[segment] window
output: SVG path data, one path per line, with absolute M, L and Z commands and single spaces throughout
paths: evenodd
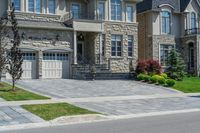
M 68 54 L 64 53 L 44 53 L 43 56 L 43 60 L 57 60 L 64 61 L 68 60 Z
M 42 9 L 41 11 L 41 0 L 36 0 L 35 9 L 35 10 L 37 13 L 41 13 Z
M 28 0 L 28 11 L 30 12 L 34 12 L 34 0 Z
M 133 36 L 128 36 L 128 56 L 132 57 L 133 55 Z
M 122 36 L 120 35 L 112 35 L 112 56 L 122 56 L 121 52 L 122 54 Z
M 80 19 L 80 12 L 81 12 L 80 8 L 80 4 L 73 3 L 71 6 L 71 13 L 72 17 L 76 19 Z
M 173 48 L 174 50 L 174 45 L 170 45 L 162 44 L 160 46 L 160 62 L 162 66 L 168 66 L 168 58 L 170 53 Z
M 48 0 L 48 13 L 53 14 L 55 14 L 55 0 Z
M 121 4 L 122 6 L 121 1 L 122 0 L 111 0 L 111 20 L 116 20 L 121 21 L 122 19 L 122 9 Z
M 101 1 L 99 1 L 98 5 L 98 9 L 99 19 L 101 20 L 105 19 L 105 3 Z
M 129 22 L 133 22 L 133 6 L 128 5 L 127 8 L 127 21 Z
M 170 18 L 171 20 L 170 14 L 171 13 L 167 11 L 163 11 L 161 14 L 162 18 L 162 33 L 169 34 L 170 34 L 170 29 L 171 31 L 170 25 L 171 21 Z
M 34 53 L 24 53 L 22 54 L 23 56 L 23 60 L 35 60 L 36 58 L 36 54 Z
M 14 5 L 16 11 L 20 11 L 21 9 L 20 10 L 21 6 L 21 0 L 12 0 L 12 2 Z
M 193 13 L 191 13 L 191 29 L 195 29 L 196 27 L 196 15 L 193 11 Z

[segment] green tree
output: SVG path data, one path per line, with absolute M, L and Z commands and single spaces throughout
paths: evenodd
M 21 42 L 20 37 L 18 30 L 18 25 L 17 20 L 15 16 L 15 11 L 13 3 L 12 5 L 12 11 L 10 15 L 11 27 L 13 34 L 13 38 L 14 36 L 12 43 L 13 44 L 10 51 L 8 53 L 8 58 L 7 56 L 8 61 L 8 65 L 7 70 L 10 75 L 11 75 L 12 79 L 12 91 L 16 91 L 15 86 L 16 81 L 20 79 L 22 75 L 23 72 L 22 67 L 23 61 L 23 57 L 19 47 Z
M 184 61 L 183 58 L 182 58 L 180 53 L 174 49 L 172 50 L 171 51 L 168 58 L 168 64 L 167 73 L 168 77 L 169 77 L 176 80 L 183 80 L 183 78 L 185 75 L 185 70 L 186 66 Z

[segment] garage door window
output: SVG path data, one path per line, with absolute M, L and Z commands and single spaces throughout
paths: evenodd
M 23 53 L 23 59 L 26 60 L 35 60 L 36 55 L 34 54 L 36 53 Z
M 68 54 L 62 53 L 44 53 L 43 56 L 43 60 L 59 60 L 63 61 L 68 60 Z

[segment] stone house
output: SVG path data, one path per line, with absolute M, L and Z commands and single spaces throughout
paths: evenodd
M 89 66 L 92 64 L 96 66 L 99 73 L 103 72 L 112 73 L 129 73 L 130 62 L 134 68 L 138 57 L 138 24 L 136 20 L 136 3 L 143 1 L 141 0 L 1 0 L 0 9 L 0 15 L 9 14 L 10 10 L 10 6 L 12 2 L 14 3 L 19 26 L 19 30 L 21 37 L 21 48 L 24 57 L 23 70 L 24 72 L 22 78 L 27 79 L 62 78 L 83 78 L 81 74 L 89 72 Z M 5 78 L 9 78 L 8 73 Z
M 138 43 L 139 55 L 139 59 L 154 59 L 159 61 L 163 67 L 167 67 L 167 58 L 171 49 L 176 47 L 181 52 L 187 66 L 188 72 L 194 73 L 200 76 L 200 29 L 199 31 L 200 25 L 200 0 L 145 0 L 137 5 L 137 19 L 139 23 L 139 30 L 138 37 L 139 41 Z

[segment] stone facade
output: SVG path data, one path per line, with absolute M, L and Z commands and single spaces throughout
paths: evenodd
M 105 35 L 105 50 L 103 60 L 103 62 L 109 66 L 112 72 L 129 72 L 130 64 L 131 63 L 132 63 L 134 68 L 137 66 L 135 65 L 138 58 L 138 37 L 137 35 L 138 29 L 137 30 L 138 25 L 136 24 L 117 23 L 111 22 L 105 22 L 104 24 L 104 28 L 105 30 L 103 34 Z M 112 57 L 111 54 L 111 36 L 114 35 L 121 35 L 123 39 L 122 42 L 122 56 L 118 57 Z M 128 56 L 128 35 L 133 36 L 134 40 L 133 48 L 133 56 L 131 57 Z M 96 50 L 96 55 L 98 55 L 100 50 L 99 49 L 99 39 L 96 39 Z

